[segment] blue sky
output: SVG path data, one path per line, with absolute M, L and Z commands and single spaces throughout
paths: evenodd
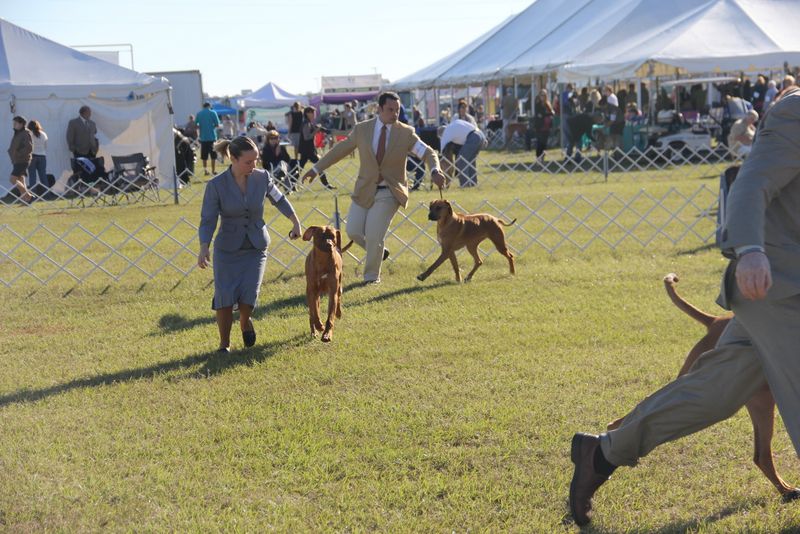
M 1 0 L 0 17 L 57 42 L 70 46 L 127 43 L 132 45 L 135 70 L 142 71 L 201 70 L 205 91 L 213 95 L 235 94 L 244 89 L 257 89 L 270 80 L 294 93 L 319 90 L 321 76 L 379 73 L 392 81 L 405 76 L 456 50 L 511 15 L 524 10 L 533 0 L 403 0 L 395 3 L 354 0 L 327 1 L 319 0 L 223 0 L 215 2 L 198 0 Z M 130 66 L 129 53 L 121 53 L 121 65 Z

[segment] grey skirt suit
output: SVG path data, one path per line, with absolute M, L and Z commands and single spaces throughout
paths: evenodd
M 246 190 L 243 194 L 237 185 L 230 168 L 214 177 L 206 186 L 201 212 L 199 238 L 201 243 L 210 243 L 219 222 L 219 228 L 213 246 L 214 295 L 211 309 L 219 309 L 240 303 L 255 307 L 265 268 L 270 237 L 263 216 L 264 206 L 266 198 L 285 216 L 290 217 L 295 212 L 288 200 L 274 185 L 269 174 L 261 170 L 255 170 L 248 176 Z

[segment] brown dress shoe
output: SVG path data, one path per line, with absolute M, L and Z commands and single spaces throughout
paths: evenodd
M 575 466 L 574 474 L 570 485 L 569 500 L 570 512 L 576 524 L 582 527 L 591 521 L 592 511 L 592 498 L 597 489 L 607 480 L 607 476 L 597 473 L 594 468 L 594 457 L 596 450 L 600 445 L 599 436 L 585 433 L 577 433 L 573 436 L 571 448 L 571 458 Z

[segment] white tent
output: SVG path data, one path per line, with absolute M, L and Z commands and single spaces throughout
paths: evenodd
M 392 86 L 406 89 L 470 85 L 557 70 L 559 78 L 583 80 L 594 78 L 609 80 L 661 75 L 713 73 L 743 71 L 752 72 L 782 69 L 783 64 L 800 65 L 800 35 L 793 26 L 800 15 L 800 3 L 796 0 L 650 0 L 536 0 L 527 8 L 454 53 L 413 74 L 400 79 Z
M 143 152 L 157 168 L 161 185 L 172 186 L 175 165 L 171 115 L 169 109 L 169 86 L 166 81 L 109 63 L 59 44 L 0 19 L 0 123 L 7 126 L 0 129 L 0 145 L 8 146 L 12 135 L 11 120 L 16 115 L 38 120 L 49 137 L 47 149 L 47 171 L 57 178 L 56 192 L 63 187 L 70 174 L 70 154 L 66 142 L 66 131 L 69 120 L 78 116 L 78 110 L 83 104 L 92 107 L 92 119 L 97 123 L 100 150 L 98 156 L 104 156 L 107 168 L 111 167 L 111 156 Z M 12 170 L 8 157 L 2 157 L 0 163 L 0 190 L 8 190 L 7 178 Z
M 800 64 L 800 35 L 796 28 L 796 22 L 800 17 L 800 3 L 795 0 L 674 0 L 668 3 L 657 0 L 639 0 L 625 16 L 617 18 L 600 35 L 596 42 L 579 53 L 558 74 L 563 77 L 583 79 L 596 77 L 607 80 L 640 77 L 663 74 L 688 73 L 753 72 L 783 69 L 784 62 L 794 65 Z
M 305 97 L 292 94 L 284 90 L 272 82 L 270 82 L 241 100 L 242 107 L 251 108 L 265 108 L 269 109 L 273 108 L 290 107 L 294 102 L 298 101 L 305 105 L 309 100 Z
M 437 85 L 440 78 L 444 75 L 452 68 L 463 60 L 473 51 L 485 43 L 491 37 L 506 25 L 510 21 L 515 17 L 512 16 L 507 19 L 487 32 L 456 51 L 432 64 L 416 72 L 402 78 L 391 84 L 391 87 L 396 90 L 421 89 L 433 87 Z

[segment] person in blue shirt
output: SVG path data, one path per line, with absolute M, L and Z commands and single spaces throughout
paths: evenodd
M 214 150 L 214 144 L 217 139 L 217 128 L 220 124 L 220 120 L 216 112 L 211 109 L 211 103 L 205 102 L 202 110 L 198 112 L 195 121 L 199 131 L 199 138 L 201 145 L 201 158 L 205 175 L 209 175 L 207 167 L 207 160 L 211 155 L 211 165 L 212 173 L 216 174 L 215 169 L 215 163 L 217 158 L 217 154 Z

